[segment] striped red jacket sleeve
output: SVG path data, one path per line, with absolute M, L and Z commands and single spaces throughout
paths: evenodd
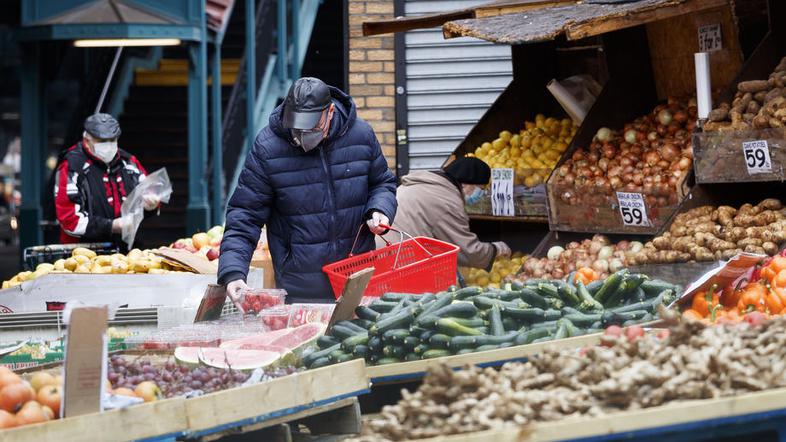
M 95 216 L 88 213 L 86 204 L 78 187 L 78 175 L 74 172 L 69 172 L 68 161 L 64 160 L 58 168 L 55 189 L 55 205 L 57 218 L 62 228 L 68 235 L 84 239 L 97 238 L 105 238 L 111 235 L 112 219 Z

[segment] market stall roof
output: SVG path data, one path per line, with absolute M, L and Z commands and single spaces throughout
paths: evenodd
M 468 36 L 505 44 L 521 44 L 552 40 L 564 34 L 568 40 L 575 40 L 664 19 L 728 5 L 730 0 L 642 0 L 624 3 L 604 4 L 590 1 L 538 9 L 529 11 L 482 18 L 466 19 L 448 22 L 443 25 L 443 33 L 446 38 L 464 37 Z
M 440 26 L 449 21 L 454 20 L 487 17 L 525 11 L 568 3 L 574 3 L 578 0 L 496 0 L 476 7 L 454 10 L 441 13 L 398 18 L 387 20 L 369 21 L 363 23 L 363 32 L 365 36 L 407 31 L 416 29 Z

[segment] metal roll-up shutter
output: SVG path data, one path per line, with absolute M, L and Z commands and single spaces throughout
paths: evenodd
M 445 40 L 440 27 L 410 31 L 405 34 L 407 135 L 409 150 L 409 170 L 439 168 L 512 80 L 511 48 L 507 45 L 495 45 L 475 38 L 460 38 Z M 405 11 L 407 16 L 411 16 L 455 10 L 487 3 L 487 0 L 405 0 Z

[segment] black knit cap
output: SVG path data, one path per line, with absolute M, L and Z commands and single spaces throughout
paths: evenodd
M 462 184 L 470 184 L 483 185 L 488 184 L 491 174 L 491 168 L 483 161 L 473 157 L 465 157 L 457 159 L 443 168 L 444 172 L 458 182 Z

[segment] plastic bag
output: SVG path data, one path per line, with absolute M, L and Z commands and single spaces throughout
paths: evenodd
M 580 124 L 602 90 L 602 86 L 590 76 L 582 74 L 569 77 L 559 81 L 553 79 L 547 84 L 547 88 L 575 123 Z
M 152 195 L 157 197 L 161 203 L 168 203 L 172 192 L 172 187 L 167 173 L 164 167 L 150 174 L 136 186 L 123 203 L 121 207 L 121 215 L 124 220 L 122 232 L 122 240 L 127 244 L 129 249 L 132 248 L 136 233 L 144 217 L 144 197 L 148 195 Z

